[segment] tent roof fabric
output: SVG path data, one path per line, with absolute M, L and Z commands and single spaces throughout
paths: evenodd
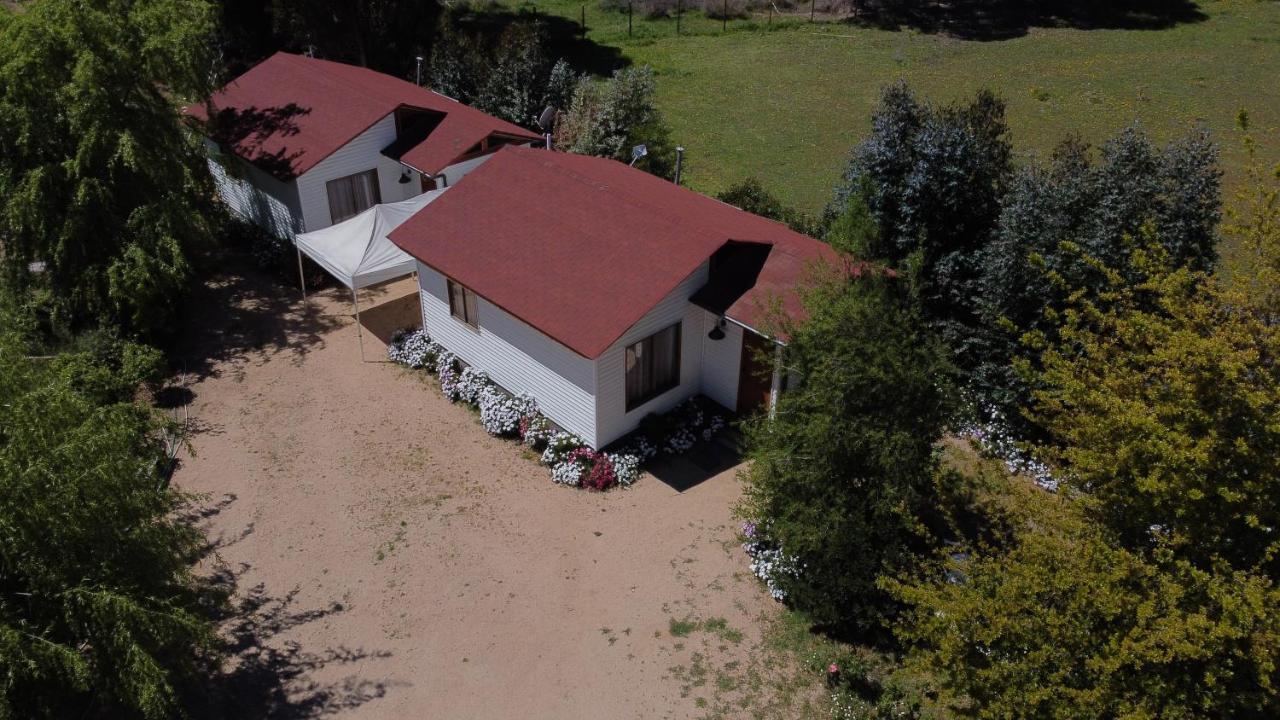
M 208 126 L 209 136 L 228 147 L 232 152 L 285 182 L 299 176 L 403 105 L 442 114 L 444 118 L 426 138 L 403 154 L 402 161 L 429 175 L 436 174 L 491 134 L 537 141 L 541 136 L 404 80 L 359 67 L 282 52 L 278 52 L 224 86 L 206 102 L 189 105 L 183 112 Z
M 612 160 L 509 145 L 453 187 L 452 193 L 420 212 L 391 234 L 391 240 L 410 254 L 585 357 L 596 358 L 728 241 L 734 240 L 765 244 L 768 251 L 755 280 L 733 297 L 719 298 L 731 319 L 759 328 L 768 313 L 767 302 L 776 295 L 784 313 L 798 318 L 803 310 L 796 290 L 812 262 L 842 263 L 840 256 L 827 245 L 788 228 Z
M 389 241 L 387 235 L 423 208 L 440 198 L 449 188 L 428 192 L 405 201 L 376 205 L 345 221 L 317 231 L 298 235 L 296 239 L 299 249 L 314 260 L 333 276 L 349 288 L 358 289 L 413 273 L 417 262 Z

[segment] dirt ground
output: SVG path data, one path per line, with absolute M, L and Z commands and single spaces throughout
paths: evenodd
M 178 487 L 202 495 L 202 521 L 213 550 L 201 568 L 232 586 L 237 613 L 223 627 L 235 650 L 225 679 L 213 684 L 197 713 L 222 717 L 465 718 L 631 718 L 738 717 L 751 704 L 761 623 L 777 609 L 747 570 L 730 511 L 741 490 L 732 467 L 682 491 L 648 474 L 631 489 L 600 494 L 559 487 L 517 444 L 487 437 L 472 412 L 444 401 L 429 379 L 386 362 L 381 336 L 417 317 L 411 281 L 361 293 L 365 357 L 362 363 L 347 292 L 327 289 L 302 303 L 297 292 L 240 267 L 210 282 L 193 302 L 196 316 L 182 354 L 193 449 L 175 476 Z

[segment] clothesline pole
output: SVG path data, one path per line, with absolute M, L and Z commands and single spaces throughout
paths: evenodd
M 363 363 L 364 359 L 363 344 L 358 304 L 357 291 L 353 284 L 352 289 L 352 296 L 355 319 L 355 323 L 357 328 L 358 339 L 360 351 L 360 356 Z
M 295 248 L 297 255 L 297 259 L 300 283 L 301 290 L 303 299 L 306 300 L 306 295 L 305 276 L 303 270 L 302 254 L 299 245 L 295 239 Z

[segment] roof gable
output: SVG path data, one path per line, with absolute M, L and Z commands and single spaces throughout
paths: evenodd
M 399 107 L 408 106 L 443 114 L 443 120 L 421 143 L 404 151 L 404 161 L 431 175 L 448 165 L 470 146 L 495 133 L 536 140 L 538 135 L 408 82 L 369 69 L 279 52 L 226 85 L 207 101 L 186 107 L 185 113 L 208 124 L 210 135 L 241 157 L 282 180 L 290 180 L 306 172 Z M 451 155 L 449 150 L 469 140 L 463 150 Z M 422 164 L 410 162 L 416 156 Z
M 838 257 L 829 247 L 779 224 L 743 211 L 612 160 L 522 147 L 506 147 L 454 186 L 451 192 L 410 219 L 389 237 L 405 251 L 585 357 L 596 358 L 731 239 L 768 244 L 770 256 L 745 294 L 727 299 L 729 310 L 759 322 L 750 309 L 770 291 L 798 278 L 807 261 Z

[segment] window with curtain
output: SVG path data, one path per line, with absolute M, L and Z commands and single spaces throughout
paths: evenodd
M 681 324 L 677 323 L 625 348 L 625 359 L 626 407 L 629 411 L 679 385 Z
M 367 171 L 329 181 L 326 186 L 331 220 L 335 224 L 358 214 L 380 202 L 380 191 L 376 170 Z
M 452 280 L 447 280 L 450 308 L 451 315 L 474 328 L 478 328 L 478 323 L 476 303 L 476 294 L 471 290 L 463 285 Z

